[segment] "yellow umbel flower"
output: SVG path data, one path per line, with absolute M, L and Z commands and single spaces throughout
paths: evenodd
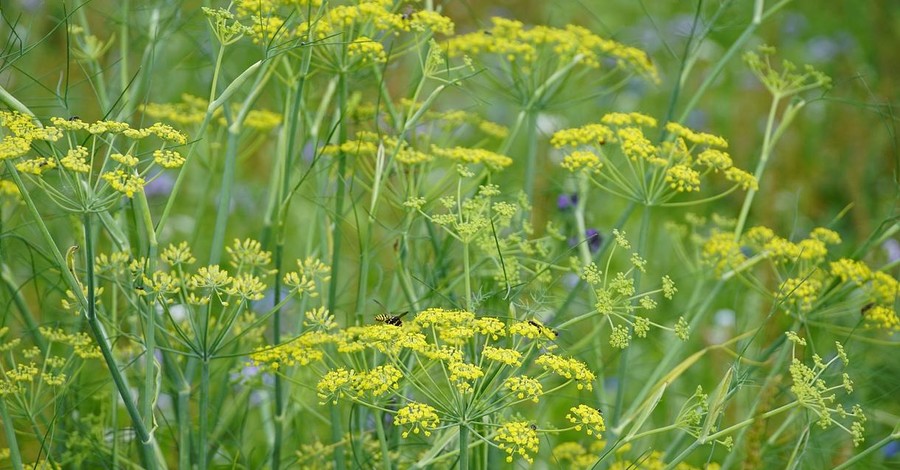
M 16 164 L 16 169 L 21 172 L 31 174 L 38 176 L 42 175 L 44 171 L 50 170 L 57 167 L 56 162 L 52 159 L 44 157 L 35 158 L 23 161 Z
M 382 63 L 387 60 L 386 54 L 382 44 L 367 37 L 362 36 L 354 39 L 349 45 L 347 49 L 348 56 L 358 58 L 365 62 L 375 62 Z
M 271 263 L 271 252 L 262 250 L 262 246 L 260 242 L 249 238 L 242 241 L 238 239 L 234 239 L 232 247 L 226 247 L 226 251 L 231 258 L 230 263 L 232 266 L 240 268 L 246 266 L 263 266 Z
M 179 152 L 171 150 L 155 150 L 153 153 L 153 158 L 155 163 L 167 169 L 172 169 L 181 167 L 186 160 Z
M 723 149 L 728 147 L 728 142 L 722 137 L 710 134 L 695 131 L 675 122 L 670 122 L 666 124 L 666 130 L 674 135 L 681 137 L 694 144 L 704 145 L 710 147 Z
M 60 164 L 68 170 L 80 173 L 87 173 L 90 171 L 91 167 L 87 161 L 89 154 L 88 149 L 82 146 L 78 146 L 68 150 L 66 156 L 60 159 Z
M 420 432 L 427 437 L 431 435 L 431 431 L 440 425 L 440 421 L 435 409 L 429 405 L 415 402 L 411 402 L 397 411 L 395 419 L 395 424 L 400 426 L 407 425 L 412 425 L 411 430 L 413 434 L 419 434 Z M 410 435 L 410 430 L 402 431 L 402 437 L 406 438 Z
M 587 434 L 595 436 L 598 440 L 602 438 L 601 432 L 605 430 L 605 424 L 600 412 L 596 409 L 583 404 L 576 407 L 572 407 L 566 417 L 571 422 L 575 425 L 575 430 L 580 432 L 583 428 Z
M 601 119 L 601 123 L 611 126 L 623 127 L 636 126 L 640 126 L 654 128 L 657 126 L 657 120 L 650 116 L 636 112 L 626 113 L 614 112 L 604 115 Z
M 450 380 L 455 383 L 457 389 L 462 393 L 468 393 L 474 390 L 471 383 L 485 375 L 480 367 L 474 364 L 471 364 L 460 361 L 454 361 L 449 364 Z
M 614 140 L 615 136 L 614 132 L 607 126 L 600 124 L 589 124 L 581 127 L 562 130 L 555 133 L 551 138 L 550 142 L 555 148 L 570 147 L 575 147 L 583 145 L 603 145 Z
M 543 394 L 543 388 L 541 383 L 536 379 L 525 376 L 514 376 L 508 378 L 504 383 L 504 387 L 511 391 L 519 400 L 529 399 L 533 402 L 537 403 L 539 401 L 539 397 Z
M 691 192 L 700 190 L 700 173 L 686 165 L 679 164 L 671 167 L 666 171 L 665 179 L 671 188 L 679 192 Z
M 572 172 L 580 170 L 591 172 L 598 172 L 603 165 L 598 155 L 590 151 L 577 150 L 579 151 L 574 151 L 564 157 L 561 166 L 566 169 Z
M 573 358 L 567 358 L 550 353 L 546 353 L 536 359 L 535 364 L 542 366 L 545 370 L 549 370 L 567 379 L 576 381 L 578 390 L 584 389 L 592 390 L 592 383 L 596 376 L 583 362 Z
M 402 372 L 398 368 L 390 364 L 378 366 L 368 371 L 362 372 L 356 375 L 357 380 L 354 386 L 357 396 L 362 396 L 367 394 L 373 397 L 377 397 L 400 388 L 398 382 L 403 376 Z
M 530 454 L 537 453 L 539 441 L 535 431 L 528 422 L 520 421 L 513 421 L 502 425 L 492 440 L 498 443 L 498 447 L 507 453 L 506 462 L 512 463 L 515 455 L 520 456 L 529 463 L 533 463 L 533 458 Z
M 444 148 L 433 145 L 431 148 L 432 153 L 437 156 L 455 161 L 467 163 L 483 164 L 489 168 L 495 170 L 500 170 L 511 165 L 513 161 L 510 157 L 483 149 L 458 147 L 448 148 Z
M 497 362 L 510 366 L 517 367 L 521 365 L 522 356 L 520 352 L 514 349 L 498 348 L 489 346 L 485 346 L 482 352 L 483 356 L 488 359 Z
M 105 180 L 109 185 L 113 189 L 124 194 L 129 198 L 133 197 L 135 192 L 142 191 L 146 183 L 144 178 L 120 169 L 114 171 L 102 173 L 101 178 Z

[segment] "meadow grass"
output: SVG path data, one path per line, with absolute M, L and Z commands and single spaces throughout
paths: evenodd
M 4 468 L 585 468 L 614 469 L 889 468 L 899 463 L 898 340 L 897 158 L 886 52 L 875 33 L 893 37 L 888 20 L 899 8 L 862 6 L 841 20 L 838 9 L 764 0 L 662 5 L 622 2 L 602 11 L 588 3 L 412 1 L 244 0 L 233 2 L 83 2 L 17 2 L 0 8 L 4 41 L 0 66 L 0 248 L 2 272 L 0 335 L 0 465 Z

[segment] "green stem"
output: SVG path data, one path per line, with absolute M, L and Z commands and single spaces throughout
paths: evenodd
M 331 268 L 331 280 L 329 284 L 328 299 L 328 310 L 336 313 L 337 288 L 340 282 L 340 256 L 342 241 L 342 220 L 344 209 L 344 202 L 346 186 L 345 176 L 347 164 L 347 156 L 342 150 L 338 156 L 337 186 L 335 196 L 335 211 L 333 217 L 333 226 Z M 344 122 L 348 96 L 348 87 L 346 76 L 342 73 L 339 77 L 338 87 L 339 91 L 338 142 L 343 143 L 347 137 L 347 130 Z M 348 314 L 347 323 L 351 324 L 355 319 Z
M 781 413 L 800 406 L 800 402 L 794 401 L 793 402 L 786 404 L 755 417 L 749 418 L 743 421 L 728 427 L 708 436 L 702 440 L 701 444 L 711 442 L 727 435 L 737 430 L 745 428 L 754 422 L 760 419 L 767 419 Z
M 344 439 L 342 428 L 342 423 L 340 409 L 337 405 L 330 405 L 331 437 L 335 446 L 334 452 L 335 470 L 344 470 L 346 466 L 344 455 L 344 445 L 339 443 Z
M 23 464 L 16 437 L 15 430 L 12 419 L 8 412 L 5 399 L 0 398 L 0 418 L 2 418 L 6 439 L 6 443 L 10 452 L 10 458 L 12 465 L 15 470 L 23 470 Z
M 190 468 L 190 436 L 191 432 L 190 411 L 190 397 L 191 391 L 190 387 L 185 383 L 177 393 L 177 419 L 179 446 L 179 468 Z
M 896 427 L 893 432 L 871 446 L 860 452 L 838 466 L 834 467 L 834 470 L 841 470 L 855 468 L 860 468 L 856 464 L 870 454 L 882 448 L 890 443 L 900 439 L 900 427 Z
M 464 273 L 465 295 L 465 304 L 467 312 L 473 312 L 472 299 L 471 276 L 471 272 L 469 248 L 469 242 L 463 242 L 463 255 Z
M 389 454 L 389 449 L 383 423 L 385 413 L 380 411 L 375 414 L 376 430 L 379 441 L 382 454 L 382 464 L 383 470 L 392 470 L 392 463 Z
M 761 179 L 767 164 L 771 152 L 773 127 L 774 127 L 777 109 L 780 99 L 779 95 L 774 95 L 769 112 L 760 159 L 757 165 L 754 175 L 758 183 L 761 183 Z M 735 229 L 734 236 L 735 241 L 739 240 L 744 228 L 754 197 L 757 192 L 755 188 L 751 188 L 747 191 Z
M 764 4 L 764 0 L 754 0 L 754 13 L 752 21 L 716 64 L 710 72 L 706 74 L 704 80 L 692 97 L 679 116 L 676 122 L 683 122 L 699 102 L 709 87 L 719 79 L 720 75 L 729 61 L 740 51 L 744 49 L 745 43 L 751 39 L 762 22 L 764 20 L 787 5 L 792 0 L 783 0 L 777 3 L 767 11 L 763 12 Z M 680 76 L 680 82 L 684 83 L 687 79 L 686 75 Z
M 39 128 L 43 126 L 37 119 L 32 111 L 20 101 L 11 94 L 0 84 L 0 101 L 16 111 L 28 116 L 31 116 Z
M 533 108 L 529 108 L 525 110 L 526 112 L 526 130 L 527 134 L 526 151 L 525 190 L 530 203 L 534 203 L 535 199 L 535 189 L 537 169 L 537 150 L 538 144 L 537 113 Z
M 238 134 L 229 132 L 228 136 L 225 159 L 225 165 L 222 177 L 222 186 L 219 192 L 219 200 L 211 246 L 209 261 L 210 264 L 217 264 L 221 257 L 225 241 L 225 234 L 230 208 L 232 192 L 235 179 L 238 144 Z
M 207 448 L 209 412 L 208 408 L 209 404 L 209 358 L 204 356 L 201 360 L 201 379 L 199 395 L 199 407 L 198 411 L 199 415 L 198 444 L 198 470 L 206 470 L 207 466 Z
M 153 409 L 157 398 L 157 383 L 156 376 L 157 364 L 155 356 L 156 346 L 156 311 L 154 302 L 144 305 L 146 314 L 146 328 L 144 340 L 145 344 L 145 363 L 144 386 L 142 396 L 142 410 L 145 421 L 145 426 L 152 428 L 154 421 Z M 158 242 L 154 230 L 149 205 L 144 192 L 140 191 L 136 196 L 137 207 L 141 215 L 148 242 L 148 274 L 155 270 L 158 248 Z
M 285 413 L 284 400 L 284 383 L 281 378 L 281 374 L 275 374 L 274 393 L 274 431 L 271 466 L 272 470 L 278 470 L 280 465 Z M 273 325 L 273 344 L 281 344 L 281 308 L 277 306 L 281 300 L 282 290 L 281 282 L 283 265 L 283 243 L 278 243 L 275 248 L 275 264 L 278 271 L 274 288 L 274 298 L 276 303 L 276 310 L 273 316 L 272 327 Z
M 147 467 L 154 469 L 159 467 L 154 450 L 154 443 L 155 439 L 148 430 L 132 398 L 127 384 L 119 369 L 111 350 L 106 334 L 95 312 L 96 300 L 95 295 L 94 258 L 91 223 L 91 213 L 83 215 L 83 223 L 86 253 L 86 280 L 87 284 L 86 313 L 87 320 L 97 342 L 118 391 L 121 397 L 141 445 Z M 68 271 L 67 267 L 62 267 L 62 271 Z
M 580 240 L 587 235 L 587 230 L 585 216 L 587 201 L 589 194 L 589 185 L 586 176 L 582 173 L 577 174 L 577 183 L 578 187 L 577 194 L 578 199 L 574 211 L 577 233 L 576 237 Z M 583 268 L 591 265 L 592 259 L 589 240 L 585 239 L 578 244 L 579 251 Z
M 465 423 L 459 423 L 459 470 L 468 470 L 469 466 L 468 452 L 469 430 Z

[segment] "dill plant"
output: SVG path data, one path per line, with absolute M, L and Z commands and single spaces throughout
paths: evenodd
M 4 307 L 0 332 L 0 462 L 13 468 L 503 468 L 734 468 L 890 465 L 892 456 L 880 453 L 898 438 L 897 404 L 871 388 L 872 352 L 889 355 L 898 330 L 896 260 L 879 251 L 900 229 L 890 217 L 862 244 L 838 231 L 835 221 L 804 220 L 793 230 L 762 225 L 766 210 L 757 201 L 773 183 L 777 149 L 833 84 L 822 71 L 778 59 L 774 47 L 749 47 L 790 1 L 700 5 L 676 71 L 637 47 L 577 24 L 541 25 L 499 16 L 467 22 L 451 2 L 374 0 L 242 0 L 226 4 L 115 3 L 113 23 L 98 22 L 99 2 L 54 7 L 48 40 L 24 36 L 9 8 L 0 10 L 9 33 L 0 92 L 0 245 Z M 745 71 L 768 93 L 769 109 L 758 132 L 721 122 L 689 123 L 689 117 L 725 75 Z M 694 76 L 708 35 L 738 6 L 746 7 L 747 23 L 698 80 Z M 65 42 L 70 64 L 55 92 L 27 62 L 55 38 Z M 671 91 L 668 111 L 660 113 L 652 97 Z M 550 194 L 557 187 L 566 193 L 554 215 Z M 384 301 L 390 311 L 373 315 L 371 299 Z M 726 306 L 737 317 L 729 324 L 718 319 Z M 615 100 L 641 88 L 641 101 Z M 758 141 L 756 155 L 734 141 Z

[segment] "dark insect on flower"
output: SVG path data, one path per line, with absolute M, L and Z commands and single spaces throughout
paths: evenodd
M 533 320 L 528 320 L 529 324 L 535 327 L 545 336 L 549 339 L 554 339 L 558 338 L 559 334 L 557 331 L 552 329 Z
M 595 229 L 591 228 L 586 230 L 585 234 L 588 242 L 589 249 L 591 253 L 596 253 L 600 249 L 603 239 L 602 235 Z
M 400 327 L 402 324 L 401 318 L 409 312 L 404 312 L 398 315 L 379 314 L 374 317 L 376 321 L 387 324 L 388 325 Z
M 865 316 L 869 310 L 873 308 L 875 304 L 874 302 L 870 302 L 862 307 L 860 311 L 861 315 Z
M 402 20 L 406 21 L 410 20 L 415 11 L 412 5 L 406 5 L 402 14 L 401 15 Z
M 76 115 L 69 118 L 68 121 L 81 121 L 81 118 L 78 116 Z
M 537 430 L 537 426 L 535 424 L 531 424 L 530 427 L 530 428 L 532 431 L 536 431 Z

